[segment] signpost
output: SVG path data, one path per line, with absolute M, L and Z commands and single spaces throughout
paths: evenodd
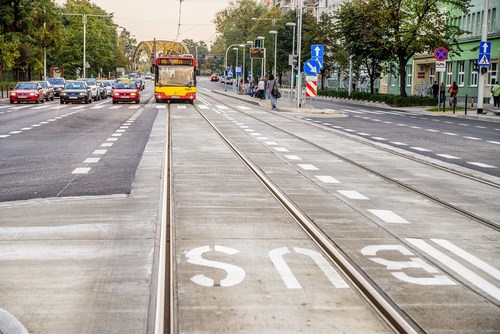
M 441 89 L 440 91 L 442 81 L 444 76 L 444 73 L 441 77 L 440 73 L 445 72 L 446 64 L 446 60 L 448 57 L 448 50 L 443 47 L 439 47 L 435 49 L 434 53 L 434 57 L 436 60 L 436 71 L 438 74 L 439 89 L 438 100 L 438 111 L 441 104 Z M 443 98 L 443 110 L 444 112 L 445 105 L 445 101 Z

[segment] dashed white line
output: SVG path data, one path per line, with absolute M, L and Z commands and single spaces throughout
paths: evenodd
M 298 166 L 304 170 L 318 170 L 320 169 L 315 166 L 311 164 L 298 164 Z
M 459 134 L 447 132 L 445 132 L 443 134 L 452 136 L 456 136 Z
M 460 159 L 462 158 L 446 154 L 435 154 L 438 156 L 448 159 Z
M 350 199 L 361 200 L 368 200 L 369 198 L 356 191 L 344 190 L 338 190 L 339 193 L 346 197 Z
M 325 175 L 316 175 L 315 177 L 324 183 L 330 183 L 334 184 L 339 183 L 341 182 L 331 176 Z
M 412 149 L 423 152 L 431 152 L 431 150 L 419 147 L 411 147 Z
M 289 152 L 288 149 L 281 147 L 274 147 L 272 148 L 278 152 Z
M 500 145 L 500 142 L 496 141 L 487 141 L 487 143 L 495 144 Z
M 287 159 L 292 160 L 302 160 L 302 158 L 296 155 L 284 155 Z
M 498 167 L 494 166 L 478 162 L 466 162 L 469 164 L 484 168 L 496 168 Z
M 103 143 L 99 146 L 102 147 L 110 147 L 114 144 L 112 143 Z
M 465 136 L 462 138 L 473 140 L 481 140 L 481 138 L 469 136 Z
M 96 163 L 101 159 L 99 158 L 88 158 L 83 162 L 86 163 Z
M 102 155 L 106 153 L 108 151 L 104 149 L 99 149 L 101 150 L 96 150 L 91 154 L 96 155 Z
M 370 212 L 382 220 L 387 223 L 396 224 L 408 224 L 411 222 L 409 222 L 392 211 L 388 210 L 377 210 L 369 209 L 368 211 Z
M 78 167 L 73 170 L 72 174 L 87 174 L 91 169 L 92 168 L 84 167 Z

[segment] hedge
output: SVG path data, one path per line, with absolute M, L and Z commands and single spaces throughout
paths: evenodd
M 366 92 L 351 92 L 351 96 L 349 97 L 348 91 L 328 90 L 318 90 L 318 96 L 334 97 L 375 102 L 382 102 L 387 104 L 391 106 L 399 107 L 418 106 L 433 106 L 437 105 L 437 98 L 428 97 L 412 96 L 404 97 L 396 95 L 382 94 L 373 94 Z

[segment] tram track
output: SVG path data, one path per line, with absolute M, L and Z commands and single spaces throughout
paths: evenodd
M 396 333 L 420 333 L 425 332 L 393 302 L 349 257 L 345 252 L 314 223 L 312 219 L 297 206 L 265 173 L 250 159 L 212 122 L 205 116 L 203 112 L 195 105 L 196 110 L 217 134 L 235 154 L 251 171 L 280 204 L 286 211 L 311 239 L 322 251 L 332 264 L 334 264 L 371 307 L 381 318 L 392 331 Z
M 237 111 L 248 117 L 286 134 L 291 137 L 304 142 L 334 157 L 366 171 L 400 187 L 420 195 L 450 210 L 475 221 L 500 233 L 500 225 L 492 221 L 451 203 L 416 187 L 385 174 L 347 157 L 345 155 L 339 154 L 295 134 L 243 111 Z M 337 132 L 339 131 L 332 132 L 331 129 L 327 130 L 324 127 L 316 126 L 317 129 L 327 132 L 330 134 L 334 133 L 337 136 L 348 139 L 409 160 L 464 178 L 496 189 L 500 189 L 500 184 L 483 179 L 427 161 L 372 143 L 365 140 L 356 138 L 351 135 Z M 290 120 L 289 116 L 282 115 L 275 113 L 275 116 Z M 213 98 L 216 101 L 222 104 L 227 104 L 223 101 Z

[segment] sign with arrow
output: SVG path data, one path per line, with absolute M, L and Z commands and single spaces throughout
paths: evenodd
M 323 68 L 323 63 L 324 49 L 324 45 L 318 44 L 313 44 L 311 47 L 311 58 L 316 60 L 317 61 L 318 61 L 320 68 Z
M 320 65 L 318 61 L 314 59 L 310 59 L 304 63 L 304 72 L 308 75 L 312 76 L 316 76 L 319 73 L 320 69 Z
M 491 45 L 491 42 L 483 41 L 481 41 L 479 46 L 478 65 L 478 66 L 482 66 L 487 67 L 490 65 Z

